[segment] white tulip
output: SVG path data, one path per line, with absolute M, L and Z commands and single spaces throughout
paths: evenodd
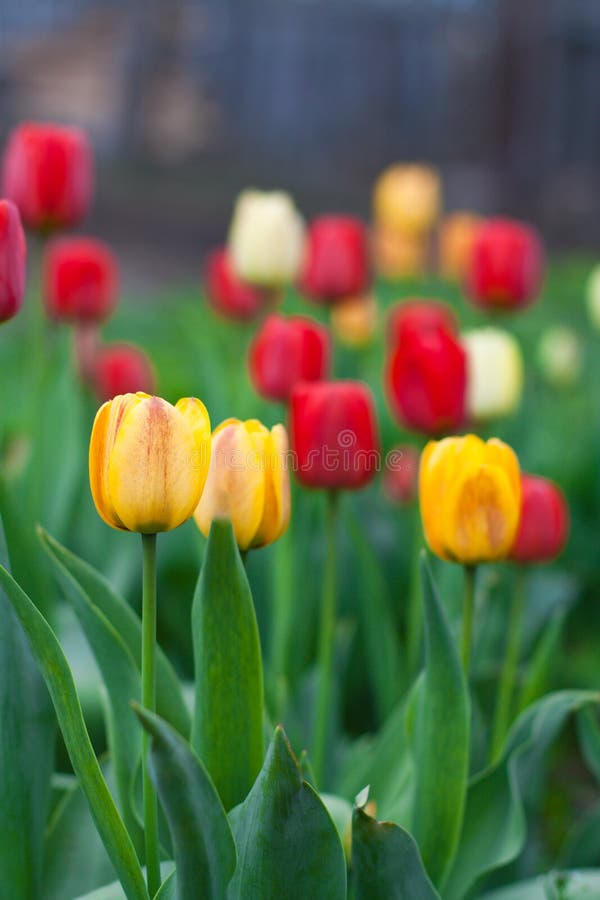
M 582 364 L 582 350 L 580 342 L 575 332 L 570 328 L 563 326 L 546 329 L 540 338 L 537 349 L 537 359 L 543 374 L 549 383 L 558 387 L 567 386 L 576 383 L 580 376 Z
M 517 409 L 520 404 L 522 394 L 524 365 L 520 346 L 513 336 L 504 330 L 492 327 L 486 327 L 469 331 L 462 336 L 461 340 L 467 355 L 468 384 L 467 389 L 467 413 L 473 421 L 487 421 L 509 415 Z

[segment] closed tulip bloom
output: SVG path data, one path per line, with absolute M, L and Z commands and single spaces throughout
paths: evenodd
M 467 355 L 468 384 L 467 391 L 467 414 L 470 419 L 477 422 L 482 422 L 510 415 L 520 406 L 523 388 L 524 366 L 520 346 L 514 337 L 504 330 L 489 327 L 473 330 L 464 334 L 461 339 Z
M 294 452 L 297 478 L 304 486 L 333 489 L 356 489 L 365 486 L 376 474 L 379 463 L 379 441 L 374 401 L 370 390 L 364 383 L 352 381 L 323 381 L 297 384 L 292 393 L 290 415 L 292 448 Z
M 386 456 L 383 477 L 383 487 L 386 497 L 394 503 L 405 505 L 410 504 L 418 495 L 418 479 L 420 455 L 419 450 L 411 445 L 400 445 L 389 452 Z
M 49 124 L 25 123 L 16 128 L 10 136 L 5 150 L 2 169 L 2 192 L 18 206 L 25 225 L 34 229 L 45 230 L 68 227 L 78 224 L 87 214 L 91 205 L 94 185 L 94 166 L 92 152 L 85 134 L 80 129 Z
M 385 382 L 387 397 L 393 412 L 405 427 L 422 433 L 434 435 L 454 430 L 464 423 L 467 380 L 467 365 L 465 352 L 459 341 L 451 331 L 438 325 L 419 330 L 408 330 L 403 338 L 390 352 L 385 373 Z
M 307 232 L 304 261 L 300 279 L 300 289 L 312 299 L 323 302 L 333 302 L 356 294 L 360 294 L 367 288 L 370 278 L 370 268 L 367 236 L 365 227 L 359 219 L 349 216 L 339 216 L 329 215 L 317 218 L 310 225 Z
M 92 385 L 99 399 L 104 401 L 122 394 L 128 394 L 140 392 L 151 394 L 155 386 L 155 377 L 153 368 L 150 360 L 145 352 L 132 344 L 121 343 L 104 346 L 96 351 L 92 369 Z
M 520 517 L 521 487 L 518 460 L 513 450 L 500 440 L 493 438 L 486 442 L 473 434 L 462 437 L 451 437 L 428 443 L 421 457 L 419 480 L 420 507 L 425 536 L 430 549 L 442 559 L 471 565 L 503 559 L 508 556 L 514 544 Z
M 377 273 L 384 278 L 391 280 L 399 280 L 419 277 L 423 275 L 428 267 L 430 251 L 430 245 L 427 236 L 407 234 L 377 225 L 374 225 L 371 236 L 371 249 L 374 267 Z
M 331 327 L 339 342 L 344 345 L 353 348 L 365 347 L 371 343 L 376 336 L 379 322 L 379 311 L 375 296 L 370 293 L 365 295 L 349 298 L 339 302 L 332 307 L 330 315 Z
M 286 429 L 281 425 L 276 425 L 270 430 L 257 420 L 240 421 L 236 419 L 228 419 L 219 425 L 213 432 L 209 473 L 203 494 L 195 513 L 195 520 L 202 533 L 207 537 L 213 519 L 229 519 L 232 523 L 235 539 L 241 551 L 263 547 L 280 538 L 287 528 L 290 516 L 290 492 L 287 462 L 288 442 Z
M 45 305 L 49 315 L 56 320 L 75 321 L 102 321 L 112 313 L 116 305 L 119 291 L 119 272 L 116 258 L 109 246 L 100 240 L 82 237 L 54 238 L 47 246 L 44 257 L 43 285 Z
M 537 298 L 542 285 L 544 273 L 544 252 L 542 243 L 536 231 L 528 225 L 509 219 L 490 219 L 481 226 L 476 233 L 466 278 L 467 295 L 475 305 L 492 310 L 510 310 L 519 309 L 530 304 Z
M 26 242 L 18 210 L 12 202 L 5 200 L 0 200 L 0 322 L 4 322 L 15 316 L 21 307 L 25 291 L 26 273 Z
M 389 310 L 387 321 L 387 334 L 389 345 L 395 347 L 405 338 L 411 334 L 424 332 L 441 328 L 453 333 L 456 327 L 456 320 L 453 312 L 448 305 L 440 301 L 424 299 L 417 299 L 399 302 Z
M 252 382 L 258 393 L 267 400 L 286 403 L 295 384 L 300 381 L 316 381 L 328 377 L 330 364 L 330 337 L 326 328 L 307 317 L 297 316 L 286 317 L 278 314 L 268 316 L 252 342 L 249 353 L 249 369 Z
M 214 310 L 225 318 L 242 321 L 250 321 L 258 317 L 265 305 L 265 295 L 261 290 L 241 280 L 233 270 L 228 250 L 223 247 L 212 252 L 208 257 L 205 269 L 204 283 L 207 299 Z
M 439 216 L 441 207 L 441 184 L 439 174 L 433 167 L 415 164 L 395 164 L 386 169 L 378 178 L 375 184 L 373 199 L 373 216 L 376 224 L 392 232 L 397 232 L 411 236 L 422 236 L 432 230 Z
M 511 559 L 521 563 L 540 563 L 549 561 L 555 558 L 562 552 L 568 536 L 569 528 L 569 517 L 568 508 L 563 493 L 555 483 L 545 478 L 523 473 L 521 477 L 521 512 L 519 525 L 516 537 L 511 553 Z
M 456 212 L 447 216 L 441 223 L 438 240 L 438 262 L 441 275 L 451 281 L 462 282 L 469 268 L 476 235 L 483 221 L 480 217 L 468 212 Z
M 118 396 L 104 404 L 97 413 L 92 430 L 89 454 L 89 467 L 91 491 L 97 511 L 106 523 L 116 529 L 152 534 L 176 528 L 192 516 L 198 504 L 207 477 L 210 454 L 210 422 L 205 406 L 197 398 L 183 398 L 174 406 L 161 398 L 139 393 Z
M 537 348 L 537 360 L 544 377 L 550 385 L 561 388 L 571 386 L 577 383 L 581 374 L 583 358 L 583 349 L 580 341 L 575 331 L 565 326 L 558 326 L 546 330 L 541 336 Z
M 228 247 L 235 274 L 245 282 L 269 289 L 278 288 L 295 281 L 298 276 L 304 253 L 304 222 L 289 194 L 279 191 L 266 192 L 255 190 L 246 190 L 238 196 L 229 233 Z

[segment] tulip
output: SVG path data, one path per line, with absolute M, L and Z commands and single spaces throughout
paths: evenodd
M 363 487 L 375 476 L 379 462 L 379 445 L 374 400 L 368 387 L 360 382 L 346 381 L 323 381 L 311 383 L 302 382 L 295 386 L 291 396 L 291 441 L 294 454 L 298 480 L 305 486 L 331 489 L 355 489 Z
M 25 291 L 26 271 L 26 243 L 18 209 L 13 203 L 7 200 L 0 200 L 0 322 L 6 321 L 16 315 L 21 307 Z
M 372 342 L 377 333 L 379 319 L 377 301 L 373 294 L 366 295 L 349 298 L 338 303 L 331 309 L 330 318 L 332 330 L 341 344 L 353 348 L 358 348 L 366 346 Z
M 600 263 L 592 269 L 586 283 L 586 302 L 588 314 L 591 324 L 596 330 L 600 331 Z
M 360 220 L 350 216 L 338 216 L 330 215 L 316 218 L 308 228 L 305 249 L 305 255 L 300 280 L 300 289 L 312 299 L 327 303 L 361 293 L 367 288 L 370 278 L 369 254 L 366 229 Z
M 453 312 L 447 304 L 435 300 L 417 299 L 397 303 L 390 309 L 387 322 L 388 343 L 393 348 L 402 342 L 404 338 L 412 334 L 441 328 L 453 333 L 456 328 L 456 320 Z
M 511 551 L 511 559 L 521 563 L 542 563 L 556 558 L 562 551 L 567 539 L 569 528 L 569 519 L 568 508 L 563 494 L 557 485 L 548 479 L 523 473 L 521 477 L 521 513 L 516 538 Z
M 583 350 L 579 339 L 575 331 L 565 326 L 559 326 L 545 330 L 540 339 L 537 348 L 537 360 L 544 377 L 550 385 L 557 387 L 567 387 L 576 383 L 581 375 Z
M 468 384 L 467 391 L 467 412 L 470 419 L 476 422 L 483 422 L 510 415 L 520 406 L 523 387 L 524 367 L 520 346 L 513 336 L 501 329 L 487 327 L 466 332 L 462 337 L 462 343 L 467 355 Z
M 480 217 L 467 212 L 456 212 L 446 217 L 440 227 L 438 242 L 438 261 L 440 273 L 443 277 L 451 281 L 462 282 L 469 268 L 476 234 L 482 222 Z
M 288 441 L 285 427 L 276 424 L 270 431 L 257 420 L 240 421 L 236 419 L 227 419 L 213 431 L 209 472 L 201 500 L 195 511 L 195 520 L 201 532 L 208 536 L 213 519 L 230 519 L 237 544 L 242 551 L 267 546 L 283 535 L 287 528 L 290 516 L 290 491 L 287 464 Z
M 150 534 L 174 529 L 191 517 L 198 504 L 207 476 L 210 452 L 210 424 L 208 414 L 203 404 L 195 398 L 181 398 L 174 407 L 163 399 L 140 393 L 117 396 L 102 405 L 95 418 L 90 442 L 89 467 L 92 496 L 100 517 L 112 528 Z
M 330 365 L 330 337 L 326 328 L 307 317 L 297 316 L 286 317 L 276 314 L 268 316 L 252 342 L 249 352 L 249 369 L 252 382 L 258 393 L 267 400 L 287 403 L 294 385 L 300 381 L 317 381 L 327 377 Z
M 427 268 L 430 246 L 427 238 L 419 235 L 415 236 L 394 231 L 376 225 L 372 231 L 371 240 L 371 247 L 374 267 L 378 274 L 384 278 L 391 280 L 397 280 L 418 277 L 423 275 Z
M 477 230 L 466 278 L 466 289 L 469 299 L 476 305 L 492 310 L 515 310 L 531 304 L 537 297 L 541 288 L 544 274 L 544 250 L 537 232 L 529 226 L 509 219 L 490 219 Z
M 460 427 L 464 421 L 467 379 L 466 354 L 460 343 L 451 331 L 440 325 L 421 330 L 407 329 L 400 342 L 391 351 L 386 368 L 385 383 L 388 400 L 393 412 L 404 426 L 410 429 L 433 435 Z
M 439 215 L 441 204 L 441 184 L 438 172 L 432 167 L 414 164 L 395 164 L 385 170 L 376 181 L 373 199 L 373 213 L 376 224 L 392 231 L 412 236 L 423 236 L 432 230 Z
M 23 123 L 11 133 L 5 150 L 2 169 L 2 193 L 17 205 L 24 223 L 31 228 L 45 231 L 56 228 L 70 227 L 80 222 L 88 212 L 91 204 L 94 184 L 94 168 L 92 152 L 85 134 L 80 129 L 47 124 Z
M 43 279 L 44 296 L 47 312 L 53 319 L 68 321 L 92 321 L 99 322 L 107 318 L 115 308 L 119 289 L 119 275 L 117 261 L 112 251 L 104 242 L 90 238 L 65 238 L 54 238 L 46 247 L 43 264 L 44 268 Z
M 235 274 L 244 281 L 269 289 L 279 288 L 296 280 L 303 259 L 304 247 L 304 223 L 289 194 L 278 191 L 266 192 L 254 190 L 246 190 L 240 194 L 237 200 L 230 229 L 228 246 Z
M 411 445 L 400 445 L 392 450 L 386 455 L 383 479 L 383 487 L 385 495 L 391 502 L 403 505 L 409 505 L 416 498 L 418 490 L 418 477 L 420 453 L 417 448 Z
M 205 287 L 207 299 L 214 310 L 225 318 L 242 321 L 251 321 L 259 316 L 264 307 L 266 299 L 264 293 L 252 285 L 246 283 L 237 276 L 233 269 L 227 248 L 221 248 L 212 252 L 208 257 L 205 269 Z
M 100 400 L 105 401 L 122 394 L 130 394 L 138 392 L 152 393 L 155 385 L 155 377 L 152 365 L 147 355 L 139 348 L 131 344 L 122 343 L 105 346 L 96 351 L 90 373 L 92 385 Z

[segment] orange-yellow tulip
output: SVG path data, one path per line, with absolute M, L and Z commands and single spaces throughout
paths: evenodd
M 205 406 L 197 398 L 183 398 L 174 406 L 161 398 L 140 392 L 116 396 L 99 409 L 93 425 L 89 453 L 90 486 L 96 509 L 103 520 L 113 528 L 150 534 L 174 529 L 191 517 L 199 501 L 207 475 L 210 457 L 210 421 Z
M 520 477 L 518 460 L 513 450 L 500 440 L 493 438 L 486 442 L 473 434 L 462 437 L 451 437 L 428 443 L 421 457 L 419 484 L 421 514 L 426 540 L 431 550 L 443 559 L 470 565 L 502 559 L 510 553 L 518 527 L 520 511 Z
M 422 237 L 432 230 L 439 216 L 441 207 L 441 181 L 438 171 L 433 167 L 417 164 L 402 164 L 398 163 L 389 167 L 381 173 L 375 184 L 373 195 L 373 217 L 376 224 L 390 231 L 414 237 Z
M 209 472 L 204 491 L 195 513 L 195 520 L 202 533 L 207 536 L 213 519 L 227 518 L 231 520 L 236 541 L 241 550 L 266 546 L 280 537 L 286 531 L 290 515 L 290 490 L 286 456 L 288 448 L 287 432 L 282 425 L 276 425 L 270 430 L 257 420 L 242 421 L 228 418 L 213 431 Z
M 363 347 L 372 342 L 376 335 L 378 324 L 378 307 L 374 294 L 367 294 L 348 298 L 341 301 L 332 306 L 330 316 L 332 330 L 342 345 L 350 347 Z

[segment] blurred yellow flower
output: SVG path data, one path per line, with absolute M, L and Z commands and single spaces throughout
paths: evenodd
M 473 421 L 478 422 L 487 421 L 509 415 L 519 407 L 523 390 L 524 368 L 522 353 L 519 344 L 512 335 L 500 328 L 486 327 L 465 332 L 460 338 L 467 355 L 467 415 Z
M 295 206 L 291 195 L 281 191 L 271 191 L 245 190 L 238 196 L 229 232 L 229 250 L 234 270 L 243 281 L 265 288 L 277 288 L 296 280 L 303 260 L 305 238 L 304 221 Z
M 454 212 L 444 218 L 440 226 L 438 241 L 438 261 L 440 273 L 443 277 L 453 281 L 462 282 L 469 266 L 476 232 L 482 221 L 480 217 L 472 213 L 466 212 Z
M 157 533 L 175 528 L 191 517 L 199 501 L 207 475 L 210 457 L 210 423 L 208 413 L 201 401 L 195 398 L 183 398 L 174 407 L 164 399 L 140 393 L 118 395 L 102 405 L 96 416 L 91 435 L 89 453 L 89 471 L 91 490 L 96 509 L 103 520 L 113 528 L 143 533 Z
M 266 546 L 279 538 L 286 531 L 290 516 L 290 490 L 286 456 L 288 449 L 287 433 L 283 425 L 276 425 L 270 430 L 257 420 L 242 421 L 228 418 L 213 431 L 209 472 L 204 491 L 194 515 L 200 531 L 207 537 L 213 519 L 231 519 L 237 543 L 241 550 Z
M 427 443 L 421 458 L 419 484 L 421 514 L 426 540 L 431 550 L 442 559 L 470 565 L 502 559 L 509 554 L 516 535 L 520 513 L 520 481 L 519 464 L 514 451 L 500 440 L 493 438 L 486 442 L 473 434 L 462 437 L 451 437 Z
M 416 236 L 404 234 L 375 225 L 371 237 L 371 245 L 374 267 L 378 274 L 385 278 L 392 279 L 401 279 L 421 276 L 426 271 L 429 259 L 429 241 L 427 236 Z
M 368 345 L 376 335 L 378 324 L 378 309 L 377 302 L 373 294 L 366 295 L 349 298 L 336 303 L 331 308 L 330 318 L 332 330 L 342 344 L 351 347 L 360 347 Z
M 439 174 L 435 168 L 425 165 L 400 163 L 391 166 L 383 171 L 375 183 L 373 198 L 373 217 L 376 224 L 390 231 L 402 233 L 408 237 L 424 236 L 432 230 L 440 214 L 441 204 L 441 182 Z

